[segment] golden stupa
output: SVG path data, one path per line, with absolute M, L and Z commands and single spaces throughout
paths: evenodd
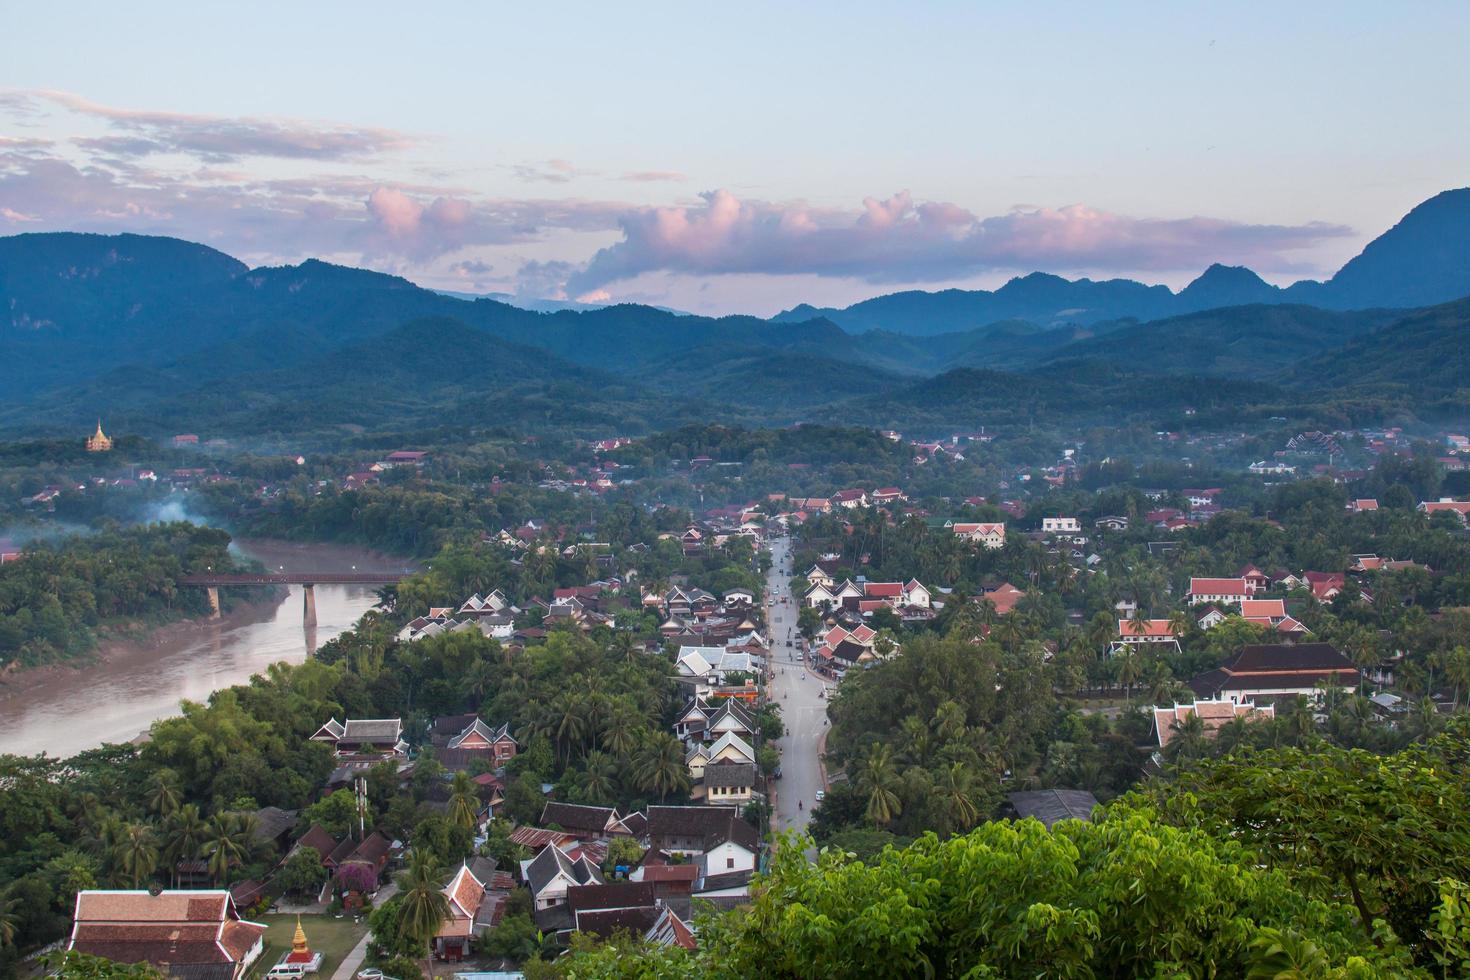
M 91 452 L 107 452 L 113 449 L 113 439 L 104 433 L 99 418 L 95 433 L 86 439 L 86 451 Z
M 289 964 L 310 962 L 315 956 L 309 947 L 307 938 L 298 915 L 296 928 L 292 943 L 292 950 L 283 961 Z

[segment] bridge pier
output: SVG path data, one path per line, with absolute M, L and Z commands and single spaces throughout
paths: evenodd
M 314 583 L 305 583 L 303 604 L 304 616 L 304 626 L 313 627 L 317 625 L 317 615 L 314 588 Z
M 221 607 L 218 587 L 211 586 L 206 589 L 211 618 L 214 619 L 219 619 L 221 615 Z

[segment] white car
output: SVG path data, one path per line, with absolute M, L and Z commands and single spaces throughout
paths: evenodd
M 825 797 L 825 790 L 819 790 L 814 794 L 815 801 L 819 803 L 823 801 Z

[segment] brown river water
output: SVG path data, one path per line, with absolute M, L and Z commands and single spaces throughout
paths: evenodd
M 303 624 L 303 587 L 291 585 L 285 599 L 237 608 L 215 622 L 198 620 L 159 628 L 138 641 L 108 641 L 98 650 L 98 658 L 77 667 L 41 668 L 10 675 L 0 687 L 0 753 L 65 756 L 109 742 L 127 742 L 146 730 L 156 720 L 178 714 L 181 700 L 205 701 L 213 691 L 244 682 L 276 661 L 301 662 L 318 647 L 351 627 L 376 601 L 375 587 L 316 585 L 317 626 L 310 630 Z M 271 568 L 289 571 L 403 571 L 410 562 L 349 546 L 255 540 L 238 542 L 242 551 Z

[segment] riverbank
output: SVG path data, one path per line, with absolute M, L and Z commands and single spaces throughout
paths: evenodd
M 299 663 L 318 647 L 348 629 L 377 602 L 377 590 L 366 586 L 316 586 L 316 627 L 303 623 L 301 586 L 284 587 L 275 601 L 236 606 L 219 619 L 191 619 L 145 630 L 141 636 L 128 633 L 110 637 L 84 662 L 33 668 L 6 679 L 0 691 L 0 752 L 64 756 L 108 742 L 125 742 L 136 738 L 157 720 L 177 714 L 181 700 L 204 701 L 216 690 L 244 682 L 277 661 Z M 363 571 L 399 571 L 408 566 L 403 560 L 364 549 L 270 541 L 242 541 L 239 548 L 269 568 L 305 572 L 356 567 Z

